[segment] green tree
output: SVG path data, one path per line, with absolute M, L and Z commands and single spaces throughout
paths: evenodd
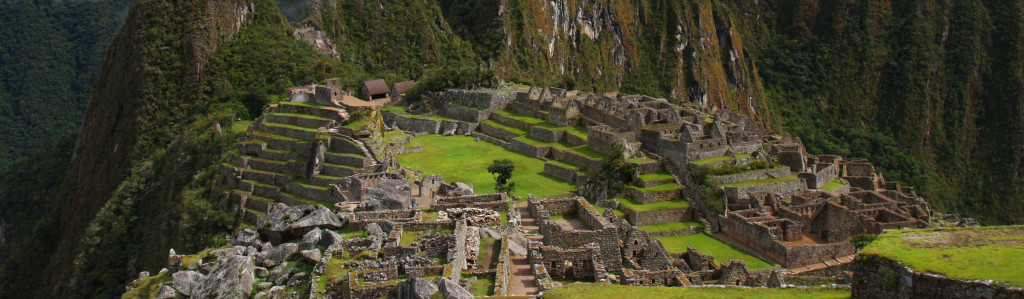
M 515 183 L 509 181 L 515 168 L 514 164 L 511 160 L 505 159 L 495 160 L 486 170 L 494 176 L 496 184 L 495 189 L 498 192 L 512 193 L 515 188 Z

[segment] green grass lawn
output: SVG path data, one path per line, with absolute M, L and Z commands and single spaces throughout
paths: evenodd
M 494 178 L 486 169 L 494 160 L 503 159 L 512 160 L 516 167 L 511 180 L 517 184 L 514 195 L 525 197 L 528 193 L 540 197 L 569 194 L 577 189 L 577 185 L 566 182 L 544 173 L 544 161 L 528 156 L 482 141 L 475 141 L 474 137 L 462 136 L 423 135 L 412 139 L 413 141 L 424 145 L 422 152 L 398 155 L 398 160 L 404 166 L 419 170 L 429 174 L 442 174 L 447 182 L 461 181 L 473 185 L 476 193 L 481 194 L 494 192 Z
M 491 113 L 496 114 L 512 119 L 520 121 L 526 123 L 530 125 L 535 125 L 547 122 L 546 120 L 538 118 L 528 116 L 524 115 L 514 112 L 506 110 L 496 110 Z
M 674 180 L 674 177 L 670 174 L 665 172 L 661 172 L 659 173 L 655 173 L 642 175 L 638 176 L 638 178 L 644 181 L 655 181 L 670 180 Z
M 333 119 L 316 115 L 305 114 L 295 113 L 288 113 L 276 112 L 271 114 L 296 118 L 310 119 L 317 120 L 323 120 L 328 121 L 333 120 Z
M 744 187 L 748 186 L 761 185 L 773 183 L 795 181 L 799 178 L 792 176 L 775 178 L 756 180 L 740 182 L 733 183 L 721 185 L 727 187 Z
M 488 119 L 482 121 L 482 123 L 498 128 L 502 129 L 511 133 L 521 136 L 526 136 L 530 134 L 529 131 L 521 128 L 510 126 Z
M 687 246 L 693 246 L 703 253 L 713 255 L 716 263 L 724 263 L 734 259 L 740 259 L 745 261 L 750 270 L 756 270 L 769 268 L 773 266 L 767 262 L 756 257 L 742 252 L 731 246 L 709 236 L 703 233 L 696 234 L 665 237 L 657 237 L 663 244 L 668 252 L 673 253 L 686 252 Z
M 527 135 L 514 138 L 514 140 L 518 140 L 524 143 L 537 147 L 550 147 L 556 150 L 563 151 L 568 149 L 572 147 L 572 145 L 565 142 L 560 142 L 556 143 L 548 142 L 534 138 Z
M 697 165 L 703 165 L 726 161 L 730 161 L 733 159 L 729 156 L 718 156 L 720 157 L 715 157 L 697 160 L 690 162 Z M 746 158 L 752 155 L 749 153 L 742 154 L 737 154 L 735 158 L 740 159 Z
M 571 134 L 575 136 L 584 140 L 587 140 L 588 135 L 588 131 L 587 127 L 583 126 L 567 127 L 569 126 L 559 126 L 549 122 L 544 122 L 533 125 L 534 126 L 547 129 L 553 131 L 562 131 L 566 133 Z
M 686 230 L 693 226 L 702 227 L 702 224 L 696 221 L 692 221 L 679 222 L 675 222 L 667 223 L 639 226 L 637 227 L 645 231 L 649 233 L 664 232 Z
M 638 190 L 643 193 L 647 193 L 654 192 L 670 190 L 681 189 L 681 186 L 676 183 L 672 182 L 673 183 L 662 184 L 644 188 L 642 188 L 635 186 L 628 186 L 628 188 L 634 189 Z
M 920 272 L 940 273 L 952 278 L 969 280 L 978 279 L 990 279 L 1013 284 L 1017 286 L 1024 286 L 1024 267 L 1020 267 L 1024 251 L 1024 226 L 999 226 L 976 228 L 950 228 L 915 230 L 891 230 L 884 233 L 860 252 L 861 255 L 876 255 L 902 262 Z
M 832 192 L 838 189 L 844 185 L 840 179 L 836 178 L 822 186 L 820 189 L 823 190 L 827 191 Z
M 254 122 L 250 120 L 243 120 L 239 121 L 234 121 L 231 127 L 231 131 L 234 132 L 239 133 L 246 132 L 251 124 Z
M 679 199 L 668 201 L 659 202 L 647 204 L 642 204 L 631 199 L 619 198 L 621 199 L 616 199 L 620 204 L 638 212 L 677 208 L 684 207 L 689 207 L 690 203 L 684 199 Z
M 600 161 L 606 160 L 608 157 L 608 155 L 589 148 L 590 147 L 584 146 L 576 147 L 570 149 L 570 150 L 587 158 L 591 160 Z
M 832 290 L 817 288 L 789 288 L 783 289 L 743 288 L 737 287 L 719 288 L 715 287 L 701 288 L 651 287 L 597 284 L 591 283 L 577 283 L 544 294 L 543 298 L 561 299 L 590 298 L 615 299 L 622 298 L 739 298 L 781 298 L 785 299 L 796 298 L 849 298 L 851 294 L 850 290 Z
M 487 296 L 492 295 L 495 283 L 493 278 L 482 275 L 477 277 L 477 281 L 470 285 L 471 293 L 475 296 Z
M 600 215 L 604 215 L 603 214 L 607 208 L 605 207 L 594 206 L 594 207 L 598 212 Z M 626 214 L 620 210 L 614 209 L 613 211 L 616 216 L 621 217 L 625 217 Z

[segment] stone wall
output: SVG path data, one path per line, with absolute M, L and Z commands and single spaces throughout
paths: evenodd
M 781 194 L 784 198 L 799 193 L 806 192 L 806 183 L 800 179 L 791 181 L 769 183 L 765 184 L 739 187 L 725 187 L 725 193 L 728 199 L 732 199 L 747 198 L 749 193 L 761 191 L 769 191 Z
M 680 198 L 681 194 L 681 189 L 675 189 L 658 191 L 644 192 L 632 186 L 626 188 L 626 193 L 627 197 L 643 204 L 645 204 L 668 201 Z
M 1024 298 L 1024 288 L 1016 287 L 1008 287 L 982 280 L 965 280 L 949 278 L 942 274 L 930 273 L 921 273 L 899 262 L 873 255 L 858 256 L 853 266 L 852 298 Z
M 546 157 L 549 153 L 551 151 L 551 147 L 537 147 L 523 142 L 518 140 L 512 140 L 508 145 L 508 149 L 533 157 L 540 158 Z
M 727 175 L 715 176 L 711 176 L 708 178 L 708 182 L 715 185 L 721 185 L 740 182 L 757 180 L 790 176 L 790 168 L 783 166 L 781 168 L 769 169 L 753 171 L 742 173 Z
M 807 245 L 788 247 L 777 240 L 769 227 L 751 222 L 736 216 L 730 215 L 720 218 L 721 231 L 725 233 L 751 248 L 789 268 L 815 263 L 828 259 L 837 258 L 855 253 L 856 249 L 850 242 L 831 243 Z
M 516 98 L 516 91 L 510 90 L 478 89 L 480 90 L 448 90 L 440 94 L 438 101 L 445 103 L 456 103 L 460 105 L 471 107 L 488 111 L 492 111 L 505 108 L 512 100 Z
M 619 208 L 626 214 L 626 218 L 635 226 L 688 221 L 693 219 L 691 207 L 686 207 L 638 212 L 624 205 L 620 205 Z
M 826 165 L 818 164 L 812 168 L 817 171 L 810 173 L 806 172 L 798 174 L 799 178 L 804 179 L 807 183 L 808 188 L 816 189 L 821 187 L 837 177 L 838 175 L 838 170 L 831 164 Z
M 544 170 L 545 173 L 568 182 L 574 182 L 576 177 L 577 170 L 564 167 L 556 164 L 549 163 L 545 163 Z
M 500 241 L 501 243 L 501 247 L 497 266 L 495 274 L 495 283 L 493 293 L 496 296 L 507 296 L 510 281 L 512 264 L 511 257 L 511 252 L 509 248 L 508 238 L 503 237 Z
M 384 111 L 383 116 L 386 125 L 391 126 L 396 126 L 401 130 L 419 133 L 439 134 L 441 122 L 436 120 L 412 118 L 398 114 Z
M 516 134 L 503 129 L 486 123 L 480 123 L 479 127 L 480 131 L 490 136 L 506 141 L 510 141 L 515 138 L 520 136 Z
M 561 141 L 567 133 L 564 131 L 560 131 L 552 130 L 545 128 L 535 126 L 530 128 L 530 136 L 542 141 L 554 143 Z

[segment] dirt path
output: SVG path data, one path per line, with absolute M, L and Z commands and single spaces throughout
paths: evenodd
M 540 291 L 538 286 L 527 257 L 512 257 L 512 262 L 511 275 L 509 285 L 509 295 L 535 295 Z M 526 235 L 527 239 L 539 241 L 543 238 L 539 234 L 539 227 L 537 227 L 533 218 L 526 207 L 526 203 L 519 203 L 516 207 L 521 216 L 521 225 Z M 524 248 L 529 244 L 523 244 Z

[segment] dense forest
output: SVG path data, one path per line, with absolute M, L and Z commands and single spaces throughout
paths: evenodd
M 988 224 L 1024 223 L 1024 77 L 1024 4 L 1012 1 L 822 1 L 800 0 L 727 2 L 699 0 L 559 1 L 498 0 L 322 1 L 278 0 L 173 1 L 139 0 L 127 10 L 128 1 L 39 1 L 4 1 L 0 11 L 0 169 L 11 166 L 0 174 L 0 217 L 14 229 L 14 240 L 0 250 L 0 297 L 27 296 L 113 297 L 141 270 L 155 271 L 166 264 L 167 247 L 190 253 L 220 243 L 233 222 L 208 192 L 220 156 L 240 137 L 227 129 L 235 119 L 255 119 L 266 104 L 281 98 L 286 87 L 340 77 L 351 91 L 364 79 L 420 80 L 420 88 L 438 89 L 465 82 L 491 79 L 601 91 L 619 90 L 735 110 L 757 116 L 767 128 L 800 136 L 810 152 L 870 159 L 887 178 L 912 185 L 939 210 L 962 213 Z M 311 26 L 328 33 L 342 55 L 334 61 L 292 37 L 292 25 Z
M 48 143 L 57 136 L 75 131 L 81 123 L 92 85 L 99 70 L 108 42 L 120 27 L 130 5 L 131 0 L 79 1 L 21 0 L 0 2 L 0 53 L 0 170 L 5 169 L 21 156 Z

